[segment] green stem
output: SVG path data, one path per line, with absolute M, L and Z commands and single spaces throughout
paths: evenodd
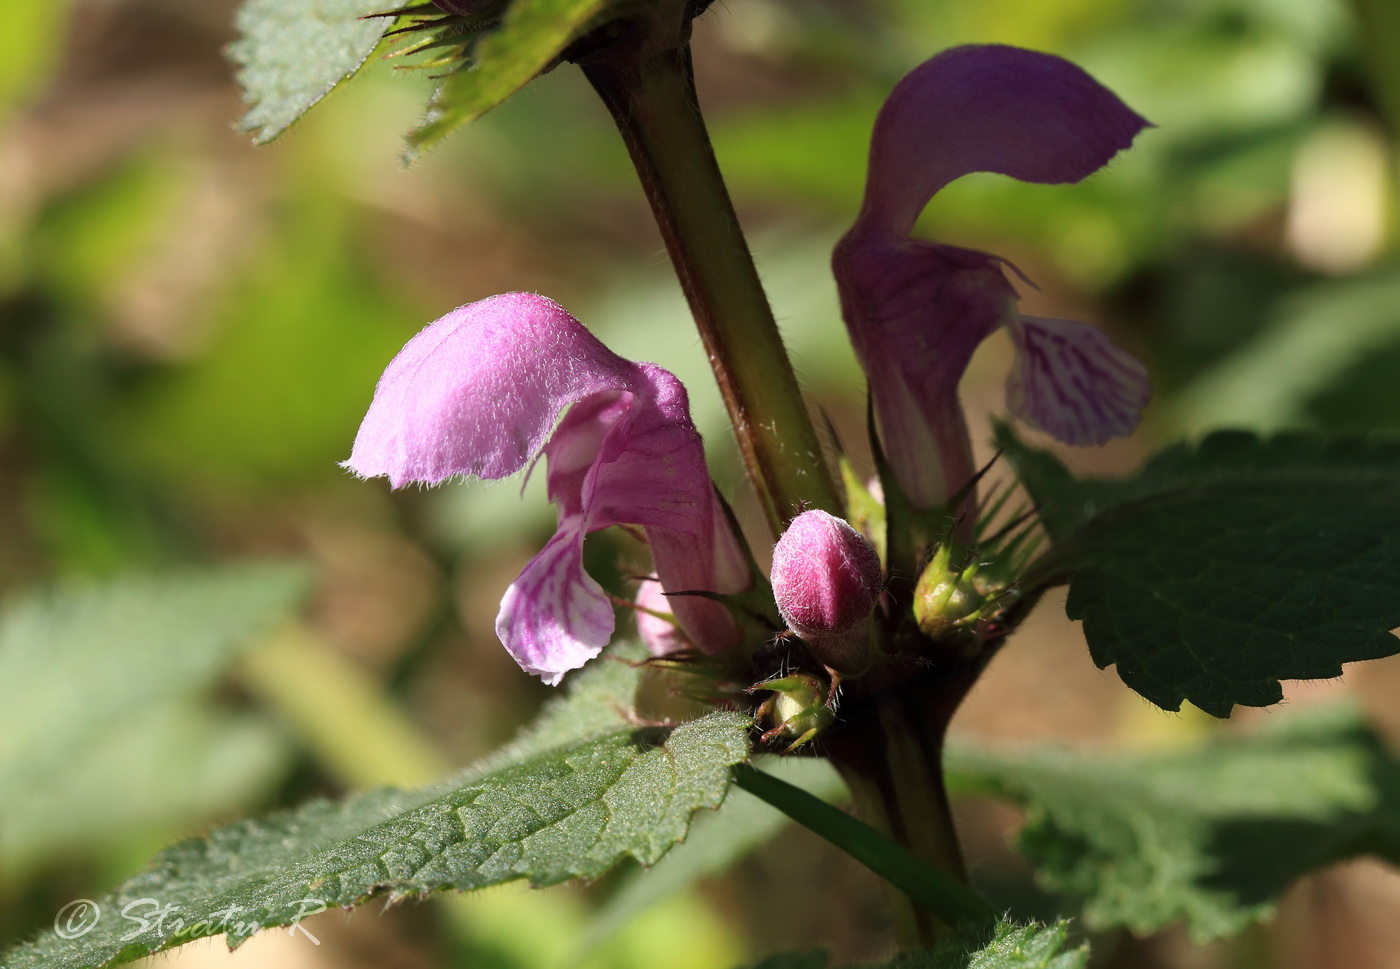
M 613 51 L 583 64 L 586 75 L 609 109 L 626 143 L 701 334 L 749 472 L 775 537 L 805 505 L 841 514 L 843 505 L 822 451 L 711 146 L 696 95 L 688 42 L 659 49 L 641 44 L 636 53 Z
M 942 751 L 945 726 L 976 674 L 970 670 L 898 689 L 870 699 L 860 708 L 842 712 L 848 716 L 830 742 L 830 758 L 850 787 L 857 812 L 888 837 L 902 845 L 925 864 L 941 870 L 948 877 L 966 883 L 967 876 L 943 780 Z M 949 923 L 914 904 L 898 884 L 887 885 L 887 896 L 899 938 L 905 946 L 931 946 Z
M 951 925 L 995 923 L 997 912 L 961 881 L 926 863 L 870 826 L 797 787 L 746 764 L 733 768 L 734 781 L 739 787 L 760 798 L 844 851 L 889 883 L 898 887 L 917 905 Z

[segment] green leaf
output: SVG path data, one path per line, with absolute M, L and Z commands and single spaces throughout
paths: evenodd
M 261 564 L 167 576 L 133 577 L 102 585 L 73 583 L 10 599 L 0 613 L 0 805 L 24 804 L 29 790 L 43 785 L 56 764 L 76 763 L 133 718 L 160 705 L 183 698 L 212 684 L 250 639 L 287 613 L 306 591 L 305 574 L 297 567 Z
M 238 79 L 249 107 L 238 128 L 255 133 L 254 142 L 261 145 L 272 141 L 342 82 L 357 74 L 396 19 L 392 17 L 361 18 L 396 5 L 385 0 L 245 0 L 235 20 L 241 38 L 228 47 L 229 56 L 239 65 Z
M 759 846 L 772 840 L 791 819 L 761 800 L 742 791 L 730 796 L 720 811 L 697 818 L 686 841 L 668 853 L 653 869 L 634 872 L 593 916 L 585 938 L 580 941 L 568 964 L 583 964 L 586 955 L 628 923 L 657 904 L 696 885 L 702 879 L 723 872 Z M 823 800 L 832 801 L 845 796 L 847 788 L 828 761 L 803 757 L 762 757 L 757 764 L 758 768 L 776 774 Z
M 1276 717 L 1254 736 L 1219 735 L 1197 750 L 1150 756 L 1088 754 L 1046 750 L 1004 754 L 953 746 L 946 759 L 954 792 L 1001 795 L 1025 805 L 1027 820 L 1017 844 L 1048 888 L 1086 898 L 1084 917 L 1090 928 L 1126 927 L 1137 933 L 1155 932 L 1181 918 L 1197 942 L 1231 936 L 1273 912 L 1282 893 L 1301 874 L 1367 852 L 1400 862 L 1400 765 L 1352 707 L 1342 706 Z
M 481 117 L 537 76 L 551 68 L 568 44 L 591 25 L 591 21 L 610 6 L 610 0 L 513 0 L 498 27 L 472 44 L 469 61 L 443 79 L 435 91 L 423 122 L 408 136 L 410 154 L 435 144 L 456 127 Z
M 1068 923 L 1062 922 L 1052 926 L 1022 925 L 1000 921 L 990 933 L 961 932 L 952 934 L 932 949 L 901 953 L 890 960 L 874 964 L 864 964 L 858 969 L 1087 969 L 1089 953 L 1087 947 L 1068 948 Z M 752 969 L 828 969 L 827 953 L 816 951 L 802 954 L 786 954 L 768 958 Z
M 1162 708 L 1177 710 L 1184 699 L 1217 716 L 1227 717 L 1234 705 L 1266 706 L 1282 699 L 1280 680 L 1338 677 L 1345 663 L 1391 655 L 1400 649 L 1390 630 L 1400 625 L 1400 444 L 1290 436 L 1261 439 L 1244 432 L 1215 433 L 1194 446 L 1176 446 L 1153 458 L 1138 476 L 1125 480 L 1075 479 L 1051 454 L 1027 448 L 1002 427 L 998 440 L 1017 468 L 1055 545 L 1039 568 L 1039 578 L 1071 576 L 1066 613 L 1083 622 L 1092 657 L 1100 669 L 1114 663 L 1125 683 Z
M 747 758 L 749 718 L 723 711 L 675 727 L 641 726 L 614 689 L 635 686 L 635 672 L 625 663 L 603 661 L 579 685 L 576 702 L 555 703 L 542 726 L 487 763 L 441 783 L 417 791 L 376 790 L 339 802 L 319 801 L 260 820 L 240 822 L 170 848 L 156 857 L 151 867 L 96 903 L 104 914 L 93 931 L 70 941 L 50 933 L 10 954 L 7 969 L 70 969 L 117 964 L 200 937 L 226 932 L 235 946 L 261 927 L 288 925 L 322 907 L 357 905 L 377 896 L 396 899 L 448 888 L 475 889 L 526 877 L 535 887 L 601 874 L 628 855 L 649 866 L 684 836 L 693 811 L 720 805 L 729 786 L 729 768 Z M 158 924 L 150 904 L 137 909 L 151 924 L 134 937 L 122 938 L 142 926 L 119 913 L 141 898 L 176 907 L 173 916 Z M 602 714 L 606 696 L 612 698 L 607 719 Z

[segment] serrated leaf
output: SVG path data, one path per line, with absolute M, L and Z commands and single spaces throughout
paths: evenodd
M 1352 707 L 1337 707 L 1281 716 L 1256 735 L 1219 737 L 1200 749 L 1145 757 L 1045 750 L 1006 754 L 951 747 L 946 759 L 954 791 L 999 794 L 1025 805 L 1027 819 L 1017 844 L 1047 887 L 1085 898 L 1084 918 L 1091 928 L 1124 927 L 1147 934 L 1182 919 L 1197 942 L 1229 937 L 1273 912 L 1282 893 L 1299 875 L 1366 852 L 1400 862 L 1400 765 Z
M 1388 631 L 1400 625 L 1400 444 L 1285 436 L 1264 440 L 1243 432 L 1218 432 L 1194 446 L 1177 446 L 1155 457 L 1134 479 L 1074 479 L 1052 455 L 1024 447 L 1002 428 L 1000 442 L 1016 466 L 1056 544 L 1041 569 L 1070 577 L 1067 615 L 1082 622 L 1093 659 L 1100 668 L 1114 664 L 1125 683 L 1164 709 L 1177 710 L 1184 699 L 1217 716 L 1227 717 L 1234 705 L 1265 706 L 1282 699 L 1281 680 L 1336 677 L 1344 664 L 1400 652 L 1400 641 Z
M 74 584 L 42 590 L 8 600 L 0 614 L 0 805 L 20 804 L 30 789 L 43 783 L 52 766 L 77 760 L 129 717 L 209 686 L 252 637 L 286 614 L 306 592 L 306 573 L 295 566 L 260 564 L 164 576 L 130 577 L 106 584 Z
M 1067 921 L 1050 926 L 1024 925 L 1001 921 L 990 934 L 953 933 L 932 949 L 902 953 L 887 961 L 865 964 L 849 969 L 1087 969 L 1089 954 L 1087 947 L 1069 948 Z M 829 959 L 823 951 L 769 957 L 752 969 L 827 969 Z
M 408 136 L 410 154 L 433 145 L 457 127 L 482 116 L 553 65 L 563 49 L 610 5 L 610 0 L 512 0 L 499 26 L 472 44 L 470 62 L 447 75 L 435 90 L 422 123 Z
M 667 854 L 653 869 L 634 872 L 593 916 L 586 937 L 578 943 L 570 964 L 583 964 L 584 956 L 632 920 L 659 903 L 690 888 L 703 879 L 725 871 L 762 844 L 772 839 L 791 821 L 786 815 L 746 792 L 739 791 L 729 797 L 720 812 L 698 817 L 686 841 Z M 765 757 L 757 762 L 760 769 L 767 770 L 827 801 L 836 801 L 847 793 L 845 785 L 829 762 L 813 758 Z
M 536 887 L 600 874 L 627 856 L 650 865 L 685 834 L 692 812 L 720 804 L 730 783 L 729 768 L 747 758 L 749 718 L 722 711 L 676 727 L 639 727 L 615 689 L 635 684 L 635 674 L 626 663 L 603 663 L 580 684 L 578 708 L 559 702 L 548 713 L 545 726 L 508 749 L 521 760 L 504 764 L 499 756 L 448 781 L 416 791 L 377 790 L 338 802 L 320 801 L 264 819 L 240 822 L 167 849 L 143 872 L 97 903 L 104 915 L 90 932 L 70 941 L 51 933 L 9 954 L 7 969 L 70 969 L 117 964 L 197 938 L 226 932 L 235 946 L 261 927 L 291 924 L 321 907 L 357 905 L 375 897 L 397 898 L 450 888 L 473 889 L 526 877 Z M 119 917 L 124 907 L 134 904 L 149 926 Z M 151 904 L 176 906 L 171 917 L 157 923 Z M 604 729 L 599 711 L 611 696 L 610 723 Z M 576 738 L 540 749 L 547 743 L 572 734 Z
M 240 38 L 228 47 L 229 56 L 240 67 L 237 77 L 250 108 L 239 123 L 240 130 L 253 131 L 256 145 L 271 142 L 341 83 L 359 71 L 394 22 L 394 17 L 359 19 L 395 6 L 385 0 L 245 0 L 235 19 Z

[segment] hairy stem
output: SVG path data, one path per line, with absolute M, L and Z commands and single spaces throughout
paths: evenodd
M 830 757 L 851 789 L 857 812 L 876 828 L 900 844 L 919 859 L 966 883 L 967 875 L 943 782 L 942 749 L 946 726 L 956 705 L 976 675 L 971 673 L 938 682 L 937 695 L 931 697 L 925 680 L 923 690 L 900 689 L 873 698 L 852 712 L 831 744 Z M 904 946 L 931 946 L 948 926 L 887 881 L 886 890 L 898 936 Z
M 842 513 L 839 493 L 829 470 L 712 149 L 696 96 L 688 42 L 675 45 L 641 46 L 635 54 L 614 52 L 583 63 L 585 73 L 611 112 L 625 140 L 704 342 L 747 468 L 775 537 L 805 505 Z

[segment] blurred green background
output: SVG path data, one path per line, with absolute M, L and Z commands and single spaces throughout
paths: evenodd
M 110 888 L 163 844 L 220 820 L 370 784 L 421 782 L 502 743 L 548 693 L 504 655 L 491 630 L 499 594 L 552 530 L 540 480 L 398 492 L 339 470 L 384 364 L 419 327 L 457 305 L 507 290 L 535 290 L 561 301 L 622 355 L 657 361 L 685 379 L 718 481 L 760 534 L 707 366 L 650 216 L 608 118 L 574 67 L 559 68 L 407 170 L 399 163 L 400 137 L 420 115 L 432 80 L 376 63 L 271 147 L 255 149 L 231 128 L 241 106 L 220 48 L 231 40 L 233 4 L 224 0 L 24 0 L 7 8 L 0 53 L 0 592 L 9 602 L 0 665 L 0 946 L 47 925 L 63 903 Z M 1029 186 L 990 176 L 970 176 L 941 193 L 919 226 L 924 235 L 1005 255 L 1038 283 L 1025 309 L 1100 323 L 1150 364 L 1158 393 L 1136 438 L 1067 457 L 1083 470 L 1126 471 L 1157 445 L 1216 426 L 1400 431 L 1400 265 L 1395 252 L 1400 9 L 1392 0 L 948 0 L 727 0 L 696 24 L 696 68 L 715 143 L 806 388 L 855 451 L 863 422 L 863 379 L 845 340 L 826 260 L 858 206 L 872 116 L 897 78 L 941 47 L 994 41 L 1048 50 L 1076 60 L 1157 125 L 1105 171 L 1077 187 Z M 592 965 L 721 968 L 780 949 L 828 945 L 843 959 L 876 956 L 891 943 L 874 879 L 800 833 L 786 830 L 746 862 L 648 910 L 591 955 Z M 532 894 L 511 887 L 468 898 L 320 916 L 322 946 L 267 932 L 230 960 L 216 941 L 191 946 L 160 964 L 578 966 L 585 924 L 629 883 L 626 871 L 597 884 Z M 297 622 L 240 627 L 233 607 L 218 661 L 174 677 L 184 644 L 158 654 L 137 620 L 75 627 L 62 650 L 20 621 L 50 587 L 75 595 L 129 575 L 215 575 L 229 563 L 266 558 L 305 562 L 311 592 Z M 999 740 L 1057 737 L 1095 745 L 1188 743 L 1214 727 L 1157 713 L 1093 665 L 1053 601 L 1023 631 L 959 717 L 959 730 Z M 1357 866 L 1311 879 L 1273 929 L 1234 945 L 1190 952 L 1178 937 L 1098 939 L 1099 965 L 1306 966 L 1341 957 L 1335 938 L 1372 940 L 1334 964 L 1387 966 L 1400 889 L 1383 869 Z M 1038 894 L 1003 843 L 1015 813 L 972 803 L 959 816 L 988 889 L 1044 915 L 1073 909 Z M 1009 346 L 994 340 L 978 355 L 964 388 L 978 434 L 999 408 Z M 1289 700 L 1353 689 L 1394 725 L 1395 664 L 1375 663 L 1342 686 L 1296 687 Z M 604 573 L 626 541 L 599 535 L 589 552 Z M 214 623 L 209 607 L 189 605 L 166 625 Z M 133 590 L 130 611 L 163 598 L 160 584 Z M 1346 899 L 1389 899 L 1377 914 Z

